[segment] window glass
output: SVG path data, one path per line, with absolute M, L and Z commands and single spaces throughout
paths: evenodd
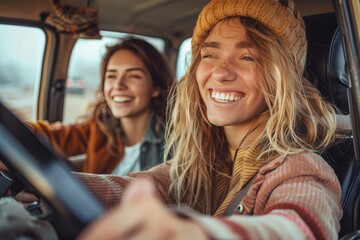
M 191 38 L 187 38 L 189 39 L 184 40 L 180 46 L 177 63 L 176 72 L 177 79 L 180 79 L 186 72 L 190 64 L 191 60 Z
M 45 33 L 42 29 L 35 27 L 20 26 L 16 25 L 0 24 L 0 50 L 1 54 L 0 61 L 0 101 L 12 110 L 16 112 L 23 120 L 35 120 L 35 108 L 37 101 L 37 89 L 39 85 L 41 76 L 41 71 L 45 47 L 46 39 Z
M 66 84 L 67 88 L 65 98 L 63 122 L 72 123 L 77 121 L 77 119 L 87 113 L 88 106 L 96 100 L 96 91 L 100 83 L 100 66 L 102 58 L 106 51 L 106 47 L 116 44 L 122 38 L 130 36 L 135 36 L 144 39 L 156 47 L 160 52 L 164 52 L 165 43 L 162 39 L 137 35 L 132 35 L 121 33 L 105 31 L 101 31 L 102 39 L 78 39 L 71 54 L 67 83 Z

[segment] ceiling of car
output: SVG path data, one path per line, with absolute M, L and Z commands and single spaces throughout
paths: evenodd
M 165 38 L 177 41 L 185 38 L 191 36 L 196 20 L 198 14 L 202 8 L 210 0 L 60 0 L 61 4 L 82 7 L 90 6 L 98 9 L 98 17 L 100 29 L 135 33 Z M 39 21 L 41 13 L 49 13 L 54 11 L 50 0 L 0 0 L 0 17 L 7 17 L 31 20 Z M 331 12 L 332 10 L 331 0 L 297 0 L 299 8 L 303 15 L 311 15 L 316 13 Z

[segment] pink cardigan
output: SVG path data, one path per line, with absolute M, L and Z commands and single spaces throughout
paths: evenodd
M 241 202 L 244 208 L 243 214 L 226 217 L 209 217 L 194 211 L 185 209 L 179 211 L 199 221 L 214 239 L 327 239 L 337 239 L 340 228 L 339 222 L 342 216 L 342 211 L 340 202 L 341 188 L 337 178 L 332 169 L 320 156 L 311 152 L 304 153 L 278 158 L 262 167 L 253 182 L 247 194 Z M 119 202 L 126 186 L 135 178 L 145 175 L 152 178 L 156 185 L 159 197 L 169 204 L 174 202 L 172 198 L 168 196 L 168 188 L 169 184 L 168 169 L 169 164 L 163 164 L 144 172 L 134 173 L 125 178 L 109 175 L 76 174 L 80 178 L 105 206 L 110 207 Z

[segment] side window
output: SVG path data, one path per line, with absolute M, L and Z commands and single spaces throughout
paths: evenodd
M 4 24 L 0 24 L 0 50 L 1 54 L 0 61 L 0 101 L 12 110 L 16 112 L 23 120 L 35 120 L 35 114 L 37 87 L 39 85 L 41 77 L 41 72 L 46 41 L 46 37 L 44 32 L 41 28 L 24 26 Z
M 100 83 L 100 66 L 102 58 L 106 51 L 107 46 L 113 45 L 125 37 L 132 36 L 128 34 L 105 31 L 101 31 L 102 39 L 78 39 L 71 54 L 68 74 L 68 78 L 66 84 L 66 91 L 64 109 L 63 122 L 70 123 L 76 122 L 79 118 L 87 113 L 88 106 L 96 100 L 96 92 Z M 163 40 L 158 38 L 139 36 L 134 35 L 139 38 L 142 38 L 155 46 L 160 52 L 164 52 L 164 48 L 165 44 Z
M 177 61 L 176 74 L 178 80 L 182 78 L 180 77 L 183 77 L 187 70 L 191 61 L 191 38 L 188 38 L 183 41 L 180 46 L 179 51 L 178 57 Z

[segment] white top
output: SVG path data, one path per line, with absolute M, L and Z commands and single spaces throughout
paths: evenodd
M 112 174 L 118 175 L 121 176 L 127 175 L 128 173 L 136 171 L 140 171 L 140 149 L 142 142 L 141 142 L 131 146 L 126 146 L 124 150 L 124 154 L 122 159 L 112 172 Z

